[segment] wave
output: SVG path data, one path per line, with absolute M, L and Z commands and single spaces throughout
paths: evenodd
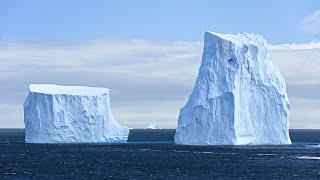
M 310 156 L 298 156 L 295 158 L 301 159 L 314 160 L 320 160 L 320 157 Z

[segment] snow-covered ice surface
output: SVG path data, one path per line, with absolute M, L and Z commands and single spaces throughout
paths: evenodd
M 152 124 L 148 126 L 147 129 L 161 129 L 160 125 L 156 124 Z
M 128 138 L 129 130 L 127 127 L 119 125 L 112 115 L 110 104 L 109 88 L 98 88 L 79 86 L 64 86 L 44 84 L 31 84 L 29 87 L 29 93 L 24 104 L 24 119 L 26 131 L 25 141 L 28 143 L 109 143 L 126 142 Z
M 200 145 L 232 145 L 255 144 L 290 144 L 291 142 L 289 135 L 289 120 L 290 106 L 287 94 L 285 81 L 277 68 L 268 60 L 267 49 L 267 42 L 262 36 L 247 33 L 235 34 L 220 34 L 206 31 L 204 39 L 204 48 L 202 60 L 195 86 L 191 95 L 187 103 L 180 111 L 175 139 L 175 144 Z

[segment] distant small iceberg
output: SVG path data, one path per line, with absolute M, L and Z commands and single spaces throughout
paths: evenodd
M 161 127 L 157 124 L 152 124 L 148 126 L 147 129 L 161 129 Z

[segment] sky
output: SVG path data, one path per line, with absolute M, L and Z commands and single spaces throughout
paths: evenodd
M 165 128 L 176 128 L 179 110 L 186 102 L 193 88 L 200 64 L 203 45 L 203 35 L 206 30 L 222 33 L 250 32 L 263 35 L 269 43 L 269 58 L 275 64 L 286 79 L 288 95 L 291 103 L 290 128 L 320 128 L 320 41 L 320 1 L 277 0 L 265 1 L 248 0 L 244 1 L 174 1 L 170 0 L 154 1 L 93 1 L 69 1 L 1 0 L 0 5 L 0 85 L 0 128 L 24 127 L 23 120 L 23 103 L 28 91 L 28 85 L 32 83 L 46 83 L 66 85 L 78 85 L 106 87 L 111 89 L 111 106 L 114 116 L 121 124 L 136 128 L 146 127 L 150 124 L 156 123 Z

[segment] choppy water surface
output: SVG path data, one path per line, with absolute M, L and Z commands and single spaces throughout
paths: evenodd
M 123 144 L 30 144 L 24 143 L 24 131 L 16 129 L 0 129 L 0 175 L 1 179 L 59 179 L 63 178 L 82 179 L 104 179 L 108 178 L 135 179 L 149 179 L 153 178 L 164 179 L 175 179 L 238 178 L 270 178 L 301 179 L 320 179 L 320 130 L 291 130 L 291 138 L 294 144 L 286 146 L 180 146 L 174 144 L 173 139 L 175 130 L 130 130 L 129 143 Z

